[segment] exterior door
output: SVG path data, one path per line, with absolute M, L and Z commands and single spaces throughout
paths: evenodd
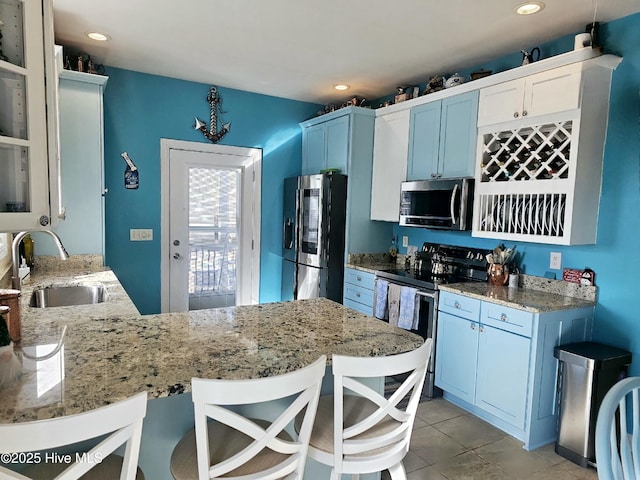
M 259 235 L 259 170 L 261 154 L 260 150 L 182 142 L 163 141 L 163 288 L 162 311 L 182 311 L 257 303 L 258 295 L 259 263 L 259 244 L 256 240 Z

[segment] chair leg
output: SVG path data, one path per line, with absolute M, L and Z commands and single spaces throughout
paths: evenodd
M 406 472 L 405 470 L 402 462 L 400 462 L 388 469 L 392 480 L 407 480 Z
M 332 469 L 331 471 L 330 480 L 341 480 L 341 477 L 342 475 L 336 472 L 335 469 Z

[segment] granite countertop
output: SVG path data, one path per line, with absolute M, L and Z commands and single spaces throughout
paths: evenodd
M 504 286 L 494 286 L 479 282 L 477 283 L 456 283 L 439 286 L 439 290 L 465 295 L 473 298 L 527 311 L 537 313 L 596 306 L 596 302 L 579 298 L 528 288 L 512 288 Z
M 78 413 L 125 398 L 146 389 L 150 398 L 164 397 L 189 391 L 191 377 L 242 379 L 282 374 L 312 363 L 321 355 L 340 354 L 358 356 L 377 356 L 405 352 L 418 347 L 424 341 L 419 336 L 359 313 L 327 299 L 318 299 L 155 315 L 140 316 L 112 272 L 105 270 L 93 272 L 78 272 L 67 277 L 61 274 L 33 278 L 30 285 L 23 288 L 22 341 L 15 351 L 23 366 L 21 376 L 13 385 L 0 387 L 0 423 L 18 422 Z M 42 284 L 102 283 L 108 288 L 110 297 L 104 304 L 38 309 L 26 305 L 32 287 Z M 53 355 L 63 330 L 67 326 L 62 348 Z M 37 360 L 32 357 L 52 357 Z
M 521 274 L 519 280 L 519 288 L 513 288 L 489 285 L 484 282 L 470 282 L 438 285 L 438 289 L 468 296 L 482 300 L 536 313 L 595 306 L 597 302 L 597 286 L 584 286 L 567 282 L 528 275 Z M 375 274 L 377 271 L 393 269 L 402 264 L 403 257 L 399 256 L 400 263 L 391 262 L 387 255 L 375 254 L 352 254 L 345 266 Z

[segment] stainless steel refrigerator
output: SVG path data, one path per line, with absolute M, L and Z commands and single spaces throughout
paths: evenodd
M 347 177 L 337 172 L 288 178 L 284 181 L 283 260 L 281 297 L 282 301 L 323 297 L 342 302 L 346 211 Z

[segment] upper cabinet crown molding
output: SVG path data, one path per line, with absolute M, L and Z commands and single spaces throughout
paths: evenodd
M 580 50 L 568 52 L 543 59 L 526 65 L 520 66 L 479 79 L 461 84 L 400 103 L 376 109 L 374 114 L 382 115 L 397 111 L 471 91 L 477 90 L 497 84 L 514 80 L 575 63 L 582 65 L 582 68 L 587 68 L 595 63 L 613 70 L 622 59 L 614 55 L 603 54 L 602 48 L 586 48 Z
M 99 85 L 104 86 L 107 84 L 109 77 L 104 75 L 99 75 L 82 72 L 79 72 L 71 70 L 61 70 L 59 74 L 60 79 L 80 81 L 86 83 Z

